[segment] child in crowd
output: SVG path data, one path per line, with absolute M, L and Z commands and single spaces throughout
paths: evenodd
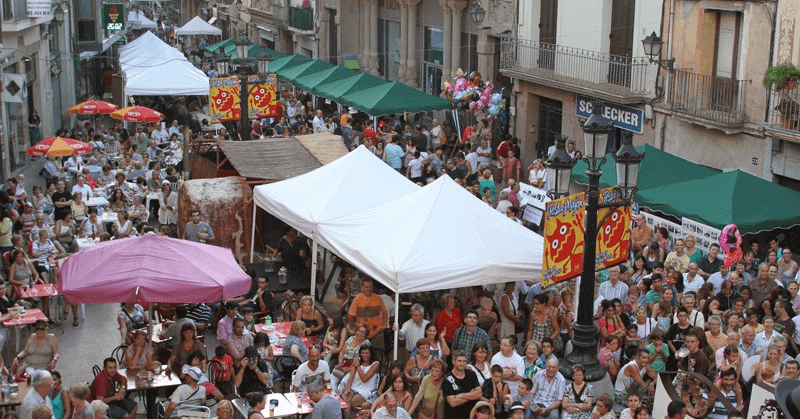
M 525 419 L 530 419 L 532 414 L 531 407 L 533 403 L 533 396 L 531 391 L 533 384 L 531 379 L 527 378 L 523 378 L 518 386 L 517 395 L 515 399 L 515 403 L 520 402 L 524 409 L 524 415 Z M 512 417 L 514 412 L 512 409 Z
M 650 335 L 650 342 L 646 348 L 650 354 L 650 366 L 657 374 L 665 370 L 666 364 L 670 354 L 668 345 L 664 341 L 665 332 L 660 329 L 655 329 Z
M 195 351 L 188 357 L 188 365 L 183 365 L 183 372 L 185 375 L 187 367 L 195 367 L 201 370 L 201 375 L 197 384 L 204 387 L 206 391 L 206 394 L 211 395 L 218 401 L 222 401 L 225 397 L 219 389 L 212 383 L 208 379 L 206 374 L 205 355 L 200 351 Z
M 251 335 L 255 333 L 255 328 L 254 311 L 252 307 L 242 307 L 242 313 L 245 329 L 251 333 Z
M 234 392 L 234 388 L 232 379 L 233 377 L 233 360 L 223 345 L 218 345 L 215 351 L 215 355 L 212 359 L 212 361 L 218 361 L 221 365 L 223 370 L 220 379 L 222 390 L 224 394 L 232 395 Z

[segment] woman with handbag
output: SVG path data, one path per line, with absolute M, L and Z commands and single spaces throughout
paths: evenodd
M 437 358 L 432 361 L 430 373 L 423 380 L 408 413 L 413 414 L 419 407 L 419 419 L 444 419 L 444 404 L 445 398 L 442 393 L 441 386 L 447 367 L 445 362 Z
M 147 328 L 147 319 L 144 313 L 143 307 L 135 302 L 126 302 L 118 313 L 117 318 L 119 324 L 119 328 L 121 336 L 122 346 L 131 343 L 133 332 L 138 329 Z

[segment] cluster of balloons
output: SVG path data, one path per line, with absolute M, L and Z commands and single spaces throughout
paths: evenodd
M 480 73 L 476 71 L 471 72 L 468 79 L 463 71 L 460 67 L 456 72 L 456 79 L 454 83 L 446 80 L 443 84 L 444 96 L 457 107 L 474 112 L 475 115 L 482 111 L 487 112 L 490 117 L 497 117 L 505 108 L 505 101 L 502 96 L 502 92 L 492 93 L 493 87 L 492 81 L 482 82 Z

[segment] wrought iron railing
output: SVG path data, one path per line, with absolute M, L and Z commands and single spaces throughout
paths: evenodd
M 289 20 L 289 25 L 294 28 L 302 30 L 310 30 L 314 29 L 313 9 L 310 7 L 299 7 L 294 6 L 290 7 Z
M 800 134 L 800 89 L 795 81 L 791 86 L 782 86 L 782 88 L 772 90 L 770 104 L 771 108 L 769 114 L 767 124 L 769 128 L 792 131 L 796 134 Z
M 552 79 L 604 88 L 622 94 L 646 95 L 652 92 L 652 83 L 650 79 L 655 77 L 655 66 L 651 65 L 646 57 L 630 57 L 613 55 L 600 52 L 520 39 L 504 39 L 501 43 L 500 68 Z
M 669 91 L 669 101 L 673 111 L 686 114 L 690 116 L 730 125 L 742 124 L 745 120 L 744 107 L 744 99 L 746 91 L 746 81 L 698 74 L 683 70 L 675 70 L 671 75 Z

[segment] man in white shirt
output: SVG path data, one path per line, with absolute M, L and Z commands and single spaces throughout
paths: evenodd
M 85 175 L 81 174 L 77 176 L 77 183 L 73 186 L 72 191 L 73 194 L 77 192 L 81 192 L 84 200 L 88 200 L 92 198 L 93 194 L 92 188 L 86 183 Z
M 33 373 L 32 382 L 33 391 L 29 391 L 25 397 L 20 407 L 20 419 L 32 419 L 32 413 L 35 407 L 42 405 L 52 406 L 52 404 L 49 396 L 50 390 L 53 384 L 53 380 L 50 373 L 45 370 L 38 370 Z
M 699 274 L 699 265 L 695 262 L 691 262 L 688 268 L 688 272 L 684 273 L 683 276 L 684 292 L 694 291 L 696 293 L 705 282 Z
M 151 137 L 157 144 L 161 144 L 169 141 L 168 140 L 170 135 L 165 128 L 165 124 L 164 126 L 162 122 L 158 129 L 152 130 Z
M 169 128 L 168 133 L 169 135 L 176 134 L 180 134 L 180 129 L 177 120 L 173 120 L 172 123 L 171 127 Z
M 301 364 L 298 368 L 294 376 L 292 383 L 293 392 L 301 392 L 306 391 L 308 385 L 312 383 L 319 384 L 326 388 L 330 388 L 331 378 L 329 365 L 324 360 L 320 360 L 321 356 L 321 351 L 319 347 L 315 345 L 308 349 L 308 361 Z
M 325 123 L 323 116 L 323 114 L 321 110 L 317 110 L 316 113 L 315 117 L 313 119 L 312 124 L 314 133 L 319 133 L 323 127 Z
M 430 140 L 432 144 L 433 150 L 438 146 L 444 145 L 444 143 L 446 140 L 443 136 L 443 131 L 437 119 L 432 119 L 432 128 L 430 131 Z
M 620 269 L 617 265 L 608 269 L 609 276 L 609 280 L 600 284 L 599 289 L 600 295 L 602 295 L 605 299 L 610 300 L 618 297 L 623 304 L 628 303 L 628 286 L 624 283 L 620 281 Z
M 476 151 L 478 158 L 479 164 L 484 165 L 490 166 L 491 164 L 492 150 L 489 144 L 488 140 L 484 139 L 481 142 L 479 147 L 477 147 Z
M 688 321 L 691 325 L 703 328 L 705 325 L 705 319 L 702 313 L 695 309 L 695 298 L 693 294 L 684 294 L 682 300 L 682 304 L 689 312 Z M 673 319 L 673 323 L 678 323 L 678 318 L 676 313 Z
M 525 368 L 525 364 L 524 360 L 514 349 L 516 345 L 516 337 L 512 335 L 511 336 L 503 337 L 500 342 L 500 351 L 491 358 L 491 365 L 499 365 L 503 370 L 503 381 L 509 386 L 510 394 L 517 394 L 517 389 L 520 382 L 524 377 Z
M 416 303 L 411 306 L 410 313 L 411 318 L 404 323 L 399 331 L 399 338 L 405 341 L 405 348 L 411 353 L 416 348 L 416 344 L 418 340 L 425 337 L 424 334 L 425 329 L 430 322 L 424 318 L 424 307 L 420 304 Z
M 720 271 L 714 273 L 709 276 L 706 282 L 711 283 L 714 287 L 714 294 L 718 294 L 721 290 L 722 283 L 726 280 L 730 278 L 729 268 L 723 265 L 720 266 Z

